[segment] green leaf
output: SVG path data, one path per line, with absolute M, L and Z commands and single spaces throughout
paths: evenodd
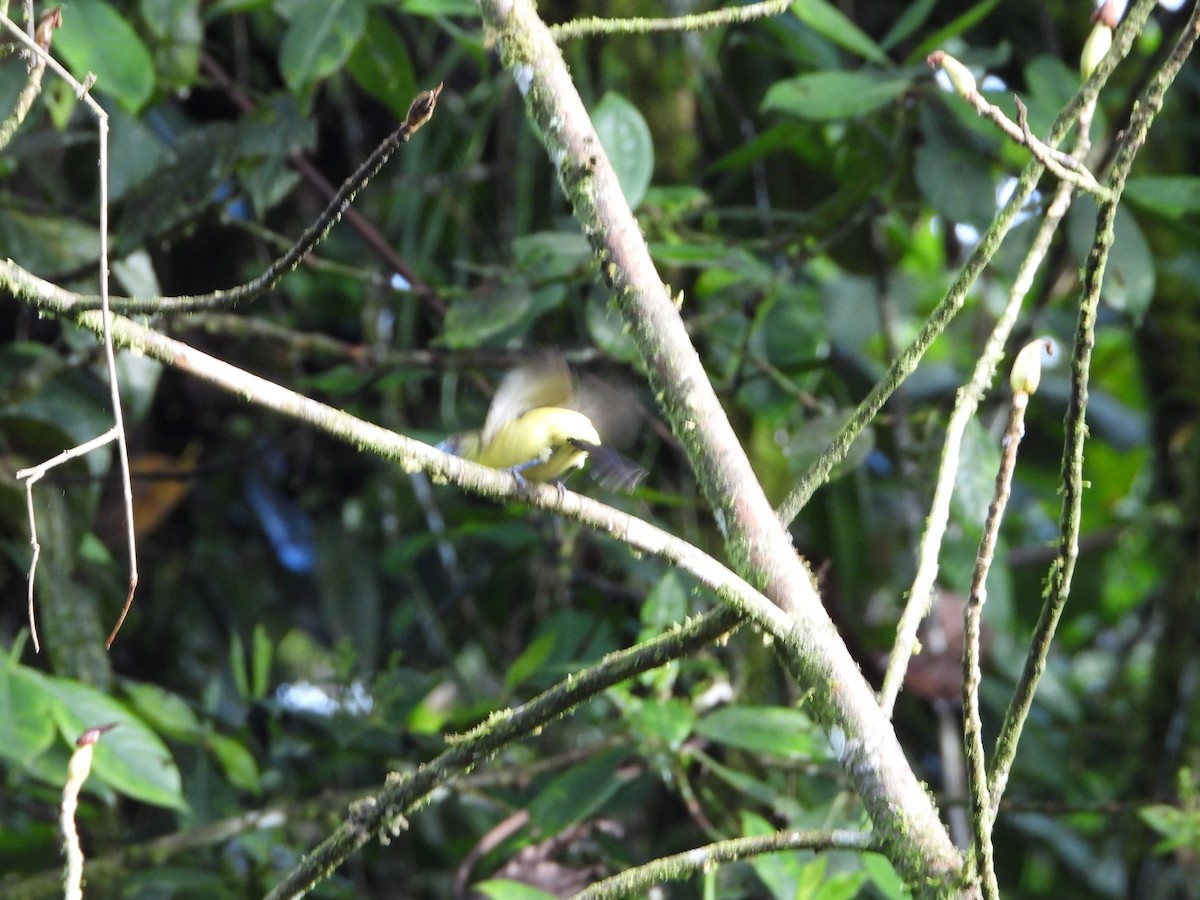
M 28 767 L 33 759 L 50 747 L 55 739 L 55 728 L 49 713 L 51 706 L 58 701 L 48 694 L 43 679 L 21 665 L 0 665 L 0 756 L 20 767 Z
M 254 627 L 252 639 L 253 643 L 252 656 L 251 688 L 253 699 L 258 700 L 263 699 L 266 695 L 269 687 L 274 645 L 265 627 L 260 623 Z
M 57 272 L 78 269 L 99 259 L 99 233 L 96 225 L 69 218 L 46 215 L 31 215 L 12 208 L 0 210 L 0 244 L 6 257 L 19 260 L 23 266 L 38 274 L 50 276 Z
M 147 48 L 131 25 L 104 0 L 73 0 L 68 9 L 64 10 L 62 27 L 54 34 L 54 49 L 65 59 L 76 78 L 82 82 L 90 72 L 96 76 L 96 90 L 112 97 L 125 109 L 135 113 L 149 100 L 155 85 L 153 60 Z
M 302 115 L 293 97 L 281 94 L 238 123 L 233 147 L 238 157 L 238 179 L 258 216 L 262 217 L 289 194 L 300 177 L 290 165 L 291 155 L 312 149 L 316 142 L 315 125 L 311 120 Z
M 926 38 L 910 56 L 908 61 L 922 61 L 931 52 L 944 46 L 947 42 L 971 29 L 990 14 L 1001 0 L 981 0 L 981 1 Z
M 200 730 L 200 724 L 190 706 L 180 697 L 156 685 L 124 679 L 119 684 L 128 697 L 134 709 L 159 732 L 176 739 L 192 739 Z
M 447 313 L 443 331 L 443 339 L 446 345 L 454 349 L 477 346 L 490 340 L 521 331 L 544 313 L 561 305 L 567 297 L 567 286 L 559 281 L 531 291 L 525 282 L 498 285 L 486 293 L 475 293 L 454 300 Z
M 373 10 L 369 13 L 365 32 L 348 59 L 346 68 L 359 87 L 388 107 L 399 121 L 403 119 L 417 91 L 417 82 L 407 44 L 390 21 L 380 12 Z
M 150 729 L 124 705 L 88 686 L 71 680 L 44 676 L 50 691 L 58 701 L 51 710 L 62 736 L 72 743 L 88 729 L 113 722 L 117 727 L 103 735 L 96 745 L 92 774 L 120 793 L 150 804 L 177 809 L 186 809 L 179 772 L 168 749 Z
M 200 17 L 198 0 L 142 0 L 140 5 L 142 18 L 154 38 L 154 62 L 163 88 L 175 90 L 190 87 L 196 80 L 199 68 L 200 52 L 204 34 L 203 24 Z
M 19 401 L 0 404 L 0 421 L 5 431 L 25 452 L 47 457 L 104 432 L 111 426 L 111 414 L 108 409 L 105 390 L 83 369 L 68 369 L 47 374 L 35 393 L 24 396 Z M 107 471 L 109 454 L 102 450 L 87 455 L 77 464 L 97 475 Z M 2 362 L 15 362 L 21 355 L 4 353 Z
M 558 635 L 556 631 L 548 629 L 543 631 L 527 644 L 525 649 L 509 668 L 505 676 L 505 688 L 511 690 L 522 683 L 545 665 L 557 642 Z
M 642 704 L 639 728 L 642 733 L 661 743 L 673 752 L 678 752 L 684 742 L 692 733 L 695 723 L 694 711 L 689 703 L 677 698 L 668 698 L 664 700 L 647 700 Z
M 1144 210 L 1169 220 L 1175 220 L 1182 216 L 1200 212 L 1200 177 L 1190 176 L 1144 176 L 1128 179 L 1123 196 Z
M 602 145 L 615 170 L 626 200 L 631 209 L 636 209 L 643 199 L 651 181 L 654 165 L 654 149 L 649 127 L 639 110 L 620 94 L 608 91 L 592 112 L 593 123 Z
M 479 14 L 478 4 L 474 0 L 404 0 L 403 9 L 404 14 L 435 17 L 452 16 L 478 18 Z
M 917 0 L 906 5 L 904 10 L 880 42 L 880 46 L 885 50 L 889 50 L 909 37 L 922 27 L 937 4 L 939 0 Z
M 888 64 L 888 56 L 874 41 L 843 13 L 824 0 L 799 0 L 790 6 L 790 10 L 807 26 L 836 44 L 872 62 L 882 65 Z
M 864 869 L 874 887 L 888 900 L 910 900 L 911 894 L 887 857 L 877 853 L 864 853 L 859 857 Z
M 994 180 L 986 158 L 966 140 L 956 139 L 957 134 L 943 126 L 935 106 L 923 105 L 920 115 L 922 141 L 916 151 L 914 172 L 917 184 L 927 202 L 941 215 L 951 222 L 970 224 L 981 230 L 990 223 L 996 212 Z
M 280 50 L 280 67 L 286 82 L 293 91 L 303 93 L 318 81 L 338 71 L 345 63 L 364 31 L 367 18 L 364 0 L 330 0 L 325 3 L 306 2 L 298 5 L 290 22 Z
M 799 802 L 778 789 L 778 783 L 769 783 L 732 766 L 726 766 L 714 757 L 690 748 L 687 755 L 694 758 L 715 776 L 752 801 L 761 805 L 786 821 L 799 821 L 804 817 L 807 811 Z
M 642 606 L 641 621 L 643 626 L 642 640 L 659 634 L 678 623 L 683 623 L 687 616 L 689 606 L 687 593 L 677 572 L 668 570 L 650 592 Z
M 518 882 L 505 879 L 493 879 L 472 885 L 473 892 L 479 892 L 494 900 L 554 900 L 555 896 L 528 885 Z
M 253 12 L 270 8 L 275 0 L 218 0 L 205 10 L 205 19 L 211 21 L 222 16 L 237 13 Z
M 1125 312 L 1136 322 L 1140 322 L 1153 298 L 1156 282 L 1156 273 L 1153 256 L 1149 244 L 1137 222 L 1125 207 L 1118 207 L 1114 225 L 1114 238 L 1105 269 L 1101 300 L 1111 308 Z M 1068 236 L 1072 252 L 1080 266 L 1084 265 L 1095 238 L 1096 208 L 1094 198 L 1082 197 L 1074 203 L 1068 216 Z
M 826 758 L 825 739 L 819 730 L 803 712 L 785 707 L 760 707 L 736 706 L 719 709 L 699 720 L 695 727 L 696 733 L 726 745 L 794 760 L 819 760 Z
M 207 747 L 217 760 L 230 783 L 240 790 L 254 794 L 260 793 L 261 789 L 260 774 L 253 754 L 240 742 L 232 738 L 214 733 L 206 737 Z
M 749 860 L 754 871 L 776 900 L 796 900 L 804 895 L 799 890 L 806 866 L 799 852 L 761 854 Z M 747 837 L 756 837 L 774 834 L 777 830 L 764 818 L 750 811 L 743 811 L 741 815 L 743 835 Z
M 529 806 L 531 828 L 544 837 L 552 837 L 568 827 L 590 818 L 613 796 L 623 783 L 616 775 L 617 770 L 629 756 L 629 749 L 618 747 L 600 753 L 583 763 L 552 779 L 532 801 Z
M 826 71 L 811 73 L 775 83 L 768 90 L 762 103 L 763 111 L 779 111 L 812 121 L 829 121 L 860 116 L 887 106 L 910 86 L 911 78 L 863 70 L 857 71 Z
M 238 696 L 248 701 L 252 699 L 250 689 L 250 681 L 247 657 L 245 645 L 240 635 L 236 632 L 232 632 L 230 638 L 230 661 L 231 673 Z

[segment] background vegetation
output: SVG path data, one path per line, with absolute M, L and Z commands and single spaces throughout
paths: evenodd
M 49 897 L 61 891 L 57 807 L 72 742 L 87 727 L 109 722 L 78 812 L 93 896 L 196 897 L 263 895 L 392 771 L 413 773 L 490 714 L 524 702 L 612 652 L 659 635 L 722 601 L 677 567 L 512 495 L 497 503 L 412 471 L 140 354 L 117 358 L 134 478 L 140 587 L 111 652 L 103 644 L 127 594 L 123 517 L 112 445 L 56 469 L 34 488 L 42 553 L 35 586 L 43 652 L 33 654 L 25 609 L 30 550 L 22 470 L 111 427 L 103 352 L 94 335 L 22 288 L 6 268 L 0 319 L 0 586 L 8 660 L 0 670 L 0 894 Z M 467 1 L 71 0 L 51 50 L 108 110 L 113 292 L 145 299 L 200 294 L 249 282 L 316 220 L 333 190 L 404 117 L 415 94 L 445 82 L 435 115 L 365 188 L 313 256 L 253 302 L 179 310 L 162 301 L 113 308 L 224 361 L 427 444 L 480 423 L 497 379 L 535 347 L 561 347 L 576 369 L 621 386 L 645 413 L 629 453 L 652 473 L 632 496 L 610 495 L 579 475 L 570 484 L 725 560 L 724 532 L 646 380 L 643 360 L 475 4 Z M 1013 115 L 1015 91 L 1040 136 L 1081 85 L 1077 60 L 1094 23 L 1086 4 L 815 1 L 768 18 L 681 33 L 563 37 L 562 52 L 709 377 L 771 503 L 779 505 L 946 295 L 1030 155 L 932 76 L 924 57 L 945 48 L 973 69 L 987 98 Z M 1200 274 L 1199 72 L 1189 64 L 1169 91 L 1120 204 L 1093 348 L 1079 567 L 995 829 L 995 867 L 1005 897 L 1194 897 L 1200 828 L 1196 794 L 1200 348 L 1194 287 Z M 745 624 L 731 636 L 615 685 L 441 789 L 387 841 L 371 841 L 313 891 L 315 897 L 448 897 L 484 879 L 516 879 L 563 896 L 615 871 L 727 837 L 869 826 L 831 727 L 808 703 L 828 686 L 798 683 L 760 630 Z M 953 321 L 789 527 L 840 633 L 869 681 L 878 687 L 916 564 L 949 414 L 994 325 L 1057 182 L 1047 176 Z M 47 71 L 40 95 L 0 156 L 0 257 L 70 292 L 98 294 L 97 125 L 66 83 Z M 893 715 L 907 758 L 949 818 L 966 803 L 955 773 L 961 679 L 961 599 L 969 591 L 1011 398 L 1002 376 L 967 424 L 941 560 L 935 623 Z M 988 584 L 980 713 L 989 750 L 1023 663 L 1060 531 L 1062 445 L 1071 374 L 1065 363 L 1046 372 L 1035 396 Z M 711 867 L 669 888 L 671 896 L 902 897 L 901 881 L 883 855 L 806 849 Z M 1035 335 L 1050 335 L 1070 355 L 1097 204 L 1077 199 L 1025 298 L 1005 359 Z M 1103 173 L 1134 105 L 1193 11 L 1156 10 L 1099 96 L 1088 165 Z M 700 11 L 624 0 L 606 4 L 542 3 L 543 20 Z M 0 111 L 15 109 L 29 73 L 15 49 L 0 64 Z

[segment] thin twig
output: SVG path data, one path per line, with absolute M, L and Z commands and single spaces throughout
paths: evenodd
M 709 872 L 720 863 L 751 859 L 764 854 L 803 850 L 818 852 L 828 850 L 870 851 L 874 849 L 874 840 L 870 832 L 844 830 L 782 831 L 768 835 L 759 835 L 720 841 L 634 867 L 591 885 L 573 896 L 570 900 L 604 900 L 632 896 L 645 896 L 654 885 L 667 881 L 683 881 L 701 872 Z
M 371 249 L 388 268 L 402 276 L 411 287 L 413 293 L 424 301 L 438 314 L 445 315 L 445 304 L 438 294 L 396 250 L 367 217 L 351 206 L 345 209 L 341 216 L 349 226 L 355 229 Z M 256 107 L 252 99 L 239 89 L 233 78 L 207 52 L 201 55 L 201 70 L 227 93 L 232 102 L 247 114 L 255 112 Z M 337 196 L 337 190 L 307 157 L 299 153 L 293 153 L 289 161 L 302 177 L 330 202 Z
M 966 428 L 991 384 L 1003 354 L 1003 348 L 1016 324 L 1024 300 L 1060 226 L 1072 202 L 1074 185 L 1061 180 L 1027 253 L 1013 280 L 1006 305 L 985 343 L 970 380 L 960 388 L 948 422 L 929 512 L 919 545 L 917 570 L 897 627 L 897 632 L 880 693 L 880 704 L 890 718 L 915 646 L 919 625 L 932 606 L 933 592 L 939 569 L 938 559 L 949 518 L 951 501 L 959 468 L 960 450 Z M 1082 122 L 1091 115 L 1082 115 L 1072 154 L 1082 158 L 1089 150 L 1088 130 Z
M 359 167 L 345 180 L 316 221 L 309 225 L 289 250 L 273 261 L 263 273 L 242 285 L 201 295 L 170 297 L 112 297 L 113 307 L 123 313 L 146 313 L 157 314 L 229 307 L 257 297 L 273 288 L 287 272 L 292 271 L 324 238 L 350 206 L 356 196 L 378 173 L 399 147 L 406 143 L 432 116 L 443 84 L 439 84 L 435 89 L 422 92 L 415 98 L 403 123 L 383 140 Z M 103 304 L 100 298 L 77 295 L 72 303 L 76 309 L 93 309 Z
M 931 67 L 942 67 L 950 77 L 957 93 L 973 106 L 980 115 L 990 120 L 1017 144 L 1027 147 L 1033 156 L 1058 178 L 1069 182 L 1100 199 L 1108 199 L 1108 189 L 1102 186 L 1082 161 L 1043 142 L 1034 135 L 1028 125 L 1026 108 L 1019 96 L 1014 95 L 1019 120 L 1015 124 L 999 107 L 989 102 L 977 88 L 973 77 L 963 74 L 967 69 L 962 63 L 939 49 L 928 56 L 927 61 Z
M 979 705 L 981 629 L 982 610 L 986 599 L 986 580 L 994 555 L 1000 527 L 1010 493 L 1019 444 L 1024 432 L 1024 415 L 1030 395 L 1022 390 L 1013 395 L 1008 426 L 1002 444 L 1002 455 L 997 474 L 993 499 L 988 511 L 972 576 L 971 587 L 964 616 L 963 704 L 964 712 L 964 742 L 967 760 L 968 794 L 970 799 L 972 838 L 976 871 L 985 899 L 1000 900 L 994 864 L 987 776 Z
M 108 146 L 108 117 L 106 111 L 88 93 L 93 76 L 80 83 L 54 61 L 43 47 L 19 30 L 8 18 L 4 17 L 3 22 L 44 64 L 48 64 L 71 86 L 97 117 L 99 186 L 99 233 L 100 237 L 99 274 L 103 342 L 117 445 L 124 505 L 129 575 L 127 597 L 118 621 L 105 644 L 110 646 L 132 603 L 138 581 L 136 542 L 134 531 L 132 490 L 128 452 L 111 331 L 112 314 L 109 307 Z M 32 592 L 34 573 L 30 572 L 30 588 Z M 35 564 L 39 554 L 34 553 Z M 109 437 L 103 435 L 105 444 Z M 29 509 L 34 509 L 30 500 Z
M 1050 646 L 1070 590 L 1078 550 L 1083 488 L 1083 452 L 1086 435 L 1085 419 L 1096 318 L 1106 265 L 1113 243 L 1117 205 L 1134 162 L 1163 103 L 1163 97 L 1190 54 L 1200 33 L 1200 4 L 1196 5 L 1173 51 L 1134 107 L 1130 122 L 1120 138 L 1109 178 L 1110 199 L 1098 204 L 1096 235 L 1085 266 L 1083 290 L 1072 358 L 1071 391 L 1066 419 L 1062 468 L 1063 502 L 1060 525 L 1059 553 L 1049 570 L 1045 599 L 1023 670 L 1005 715 L 993 754 L 989 782 L 993 820 L 1005 789 L 1021 733 L 1046 664 Z M 1116 46 L 1100 65 L 1110 61 Z M 1118 32 L 1118 41 L 1129 21 Z
M 705 13 L 665 18 L 634 17 L 630 18 L 607 18 L 595 17 L 576 19 L 549 27 L 554 40 L 560 43 L 577 38 L 596 35 L 631 34 L 645 34 L 665 32 L 706 30 L 730 24 L 746 23 L 758 19 L 782 14 L 793 5 L 794 0 L 768 0 L 762 2 L 731 6 Z

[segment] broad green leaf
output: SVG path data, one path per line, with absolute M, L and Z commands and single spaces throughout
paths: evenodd
M 604 301 L 587 303 L 585 312 L 589 337 L 610 359 L 634 365 L 640 360 L 639 351 L 626 323 L 617 311 Z
M 695 717 L 690 704 L 676 698 L 669 698 L 665 700 L 637 700 L 626 709 L 627 719 L 635 731 L 651 741 L 652 745 L 661 745 L 676 753 L 687 738 L 691 735 L 695 722 Z
M 804 712 L 784 707 L 766 707 L 732 706 L 720 709 L 700 719 L 694 727 L 697 733 L 717 742 L 751 751 L 797 760 L 817 760 L 825 758 L 825 738 Z
M 546 281 L 566 278 L 579 273 L 591 260 L 592 252 L 586 238 L 576 230 L 539 232 L 514 239 L 512 245 L 515 264 L 532 281 Z
M 206 736 L 205 742 L 213 755 L 217 760 L 230 783 L 239 790 L 257 795 L 261 790 L 259 771 L 254 756 L 244 744 L 230 737 L 214 733 Z
M 814 121 L 827 121 L 850 118 L 866 114 L 887 106 L 910 86 L 911 78 L 864 70 L 854 71 L 826 71 L 810 73 L 776 83 L 769 88 L 762 103 L 763 111 L 777 111 Z
M 794 14 L 806 25 L 829 40 L 850 51 L 872 62 L 882 65 L 888 64 L 888 56 L 875 42 L 841 11 L 824 0 L 798 0 L 790 6 L 790 11 Z
M 1066 65 L 1062 59 L 1045 53 L 1033 58 L 1025 68 L 1024 73 L 1027 89 L 1021 93 L 1028 111 L 1028 123 L 1033 133 L 1044 135 L 1049 129 L 1064 105 L 1070 101 L 1079 86 L 1079 74 L 1076 68 Z M 1010 115 L 1015 115 L 1011 97 L 1004 96 L 993 98 L 996 102 L 1008 109 Z M 1027 158 L 1028 151 L 1022 148 L 1021 158 Z M 1099 121 L 1093 127 L 1099 126 Z
M 920 115 L 922 141 L 917 148 L 914 169 L 917 184 L 927 202 L 943 217 L 954 223 L 966 223 L 982 230 L 990 223 L 996 212 L 994 181 L 987 159 L 967 140 L 957 139 L 954 131 L 944 127 L 936 107 L 924 105 Z
M 52 745 L 55 738 L 55 729 L 49 708 L 58 701 L 53 695 L 48 694 L 43 680 L 21 665 L 0 665 L 0 756 L 18 766 L 25 767 L 36 757 Z
M 49 689 L 58 701 L 51 710 L 63 738 L 72 743 L 87 729 L 114 722 L 118 727 L 104 734 L 97 743 L 91 773 L 120 793 L 150 804 L 177 809 L 185 809 L 179 772 L 168 749 L 154 733 L 124 705 L 86 685 L 65 679 L 46 677 Z
M 137 712 L 158 731 L 172 738 L 192 740 L 200 730 L 200 724 L 190 706 L 180 697 L 156 685 L 123 679 L 120 686 Z
M 24 452 L 47 457 L 101 434 L 112 425 L 104 388 L 86 372 L 80 369 L 66 369 L 47 374 L 39 389 L 14 403 L 0 404 L 0 422 L 10 437 Z M 101 450 L 86 455 L 78 465 L 85 466 L 95 475 L 106 471 L 109 454 Z
M 527 644 L 525 649 L 509 668 L 505 676 L 505 688 L 510 690 L 521 684 L 533 674 L 541 669 L 549 658 L 557 641 L 557 632 L 548 629 L 543 631 Z
M 593 123 L 602 145 L 615 170 L 626 200 L 631 209 L 636 209 L 644 197 L 652 177 L 654 165 L 654 149 L 649 127 L 639 110 L 620 94 L 609 91 L 592 112 Z
M 153 36 L 154 61 L 162 87 L 176 90 L 189 87 L 196 81 L 204 32 L 199 10 L 199 0 L 140 0 L 142 19 Z
M 237 13 L 252 12 L 270 8 L 275 0 L 218 0 L 205 10 L 205 19 L 211 21 L 222 16 Z
M 1001 0 L 983 0 L 955 18 L 949 23 L 927 37 L 909 57 L 909 61 L 922 61 L 930 52 L 944 47 L 948 41 L 964 33 L 988 16 Z
M 778 784 L 773 784 L 732 766 L 726 766 L 716 758 L 690 748 L 687 755 L 694 758 L 715 776 L 751 800 L 770 810 L 776 815 L 788 821 L 800 821 L 806 811 L 797 800 L 778 790 Z
M 485 293 L 477 293 L 455 299 L 451 304 L 445 319 L 443 338 L 447 346 L 456 349 L 474 347 L 493 339 L 513 334 L 523 329 L 544 313 L 561 305 L 567 297 L 566 285 L 558 281 L 531 291 L 525 282 L 496 285 Z
M 478 4 L 473 0 L 406 0 L 403 4 L 403 12 L 408 15 L 431 16 L 453 16 L 479 18 Z
M 347 60 L 346 69 L 361 88 L 389 108 L 398 121 L 404 118 L 418 88 L 415 74 L 407 45 L 390 20 L 373 8 L 369 13 L 365 32 Z
M 44 276 L 50 276 L 57 272 L 77 269 L 99 259 L 99 236 L 97 225 L 73 219 L 48 215 L 31 215 L 16 209 L 0 209 L 0 246 L 5 256 L 19 261 L 22 266 Z
M 129 193 L 159 170 L 168 158 L 168 151 L 158 136 L 147 127 L 140 118 L 136 118 L 118 107 L 109 114 L 109 192 L 110 202 L 115 204 L 123 200 Z
M 629 749 L 618 747 L 600 753 L 585 762 L 570 769 L 551 780 L 529 804 L 530 828 L 544 837 L 552 837 L 568 827 L 590 818 L 613 796 L 623 783 L 616 773 L 629 756 Z
M 293 91 L 304 92 L 317 82 L 339 70 L 344 64 L 363 33 L 367 18 L 365 0 L 330 0 L 324 3 L 306 2 L 296 7 L 283 40 L 280 52 L 280 67 L 286 82 Z
M 1125 312 L 1136 322 L 1140 322 L 1153 298 L 1156 282 L 1156 270 L 1150 246 L 1137 222 L 1126 207 L 1118 207 L 1114 226 L 1114 238 L 1105 269 L 1101 298 L 1110 308 Z M 1083 266 L 1094 241 L 1096 221 L 1096 206 L 1092 197 L 1082 197 L 1073 204 L 1068 217 L 1068 233 L 1071 249 L 1079 265 Z
M 667 571 L 650 592 L 642 606 L 641 619 L 643 626 L 642 639 L 648 638 L 658 634 L 678 623 L 683 623 L 688 613 L 688 595 L 678 574 L 674 571 Z
M 272 665 L 274 645 L 265 627 L 260 623 L 255 626 L 252 637 L 251 683 L 252 697 L 257 700 L 265 698 L 270 685 L 270 676 Z
M 756 874 L 776 900 L 795 900 L 802 896 L 799 890 L 806 866 L 804 856 L 811 858 L 811 854 L 790 853 L 764 853 L 748 860 Z M 741 814 L 743 836 L 756 837 L 773 834 L 777 830 L 765 818 L 744 809 Z
M 916 32 L 926 22 L 939 0 L 915 0 L 917 1 L 906 5 L 903 11 L 889 30 L 880 41 L 880 47 L 887 52 Z
M 875 888 L 888 900 L 910 900 L 911 894 L 889 860 L 880 853 L 863 853 L 860 858 L 863 867 Z
M 955 487 L 951 502 L 952 515 L 962 524 L 971 523 L 977 526 L 984 522 L 994 494 L 995 480 L 1000 461 L 1000 449 L 978 419 L 974 417 L 968 420 L 961 440 L 959 462 L 955 472 Z
M 505 879 L 493 879 L 471 885 L 472 891 L 481 893 L 492 900 L 554 900 L 555 895 L 547 893 L 536 888 L 522 883 Z
M 1190 176 L 1143 176 L 1128 179 L 1123 196 L 1142 209 L 1169 220 L 1200 212 L 1200 177 Z
M 282 93 L 261 106 L 251 115 L 239 122 L 235 134 L 236 142 L 231 149 L 237 154 L 237 177 L 258 216 L 262 217 L 286 197 L 300 177 L 290 164 L 292 155 L 312 149 L 316 142 L 315 125 L 311 119 L 302 115 L 293 97 Z M 222 192 L 223 184 L 218 190 L 218 195 Z
M 96 76 L 95 90 L 113 97 L 123 108 L 135 113 L 149 100 L 155 85 L 153 60 L 147 48 L 131 25 L 108 3 L 101 0 L 74 0 L 63 14 L 63 24 L 54 37 L 55 54 L 61 54 L 77 79 L 83 82 L 90 72 Z

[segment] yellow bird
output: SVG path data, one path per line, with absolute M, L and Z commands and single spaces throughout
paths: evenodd
M 549 353 L 510 372 L 502 381 L 490 405 L 482 430 L 455 434 L 439 445 L 443 450 L 490 467 L 511 471 L 521 485 L 527 480 L 560 484 L 567 476 L 590 460 L 590 472 L 603 487 L 631 491 L 647 472 L 605 443 L 593 420 L 614 420 L 635 407 L 627 400 L 622 404 L 613 391 L 594 384 L 579 388 L 561 356 Z

